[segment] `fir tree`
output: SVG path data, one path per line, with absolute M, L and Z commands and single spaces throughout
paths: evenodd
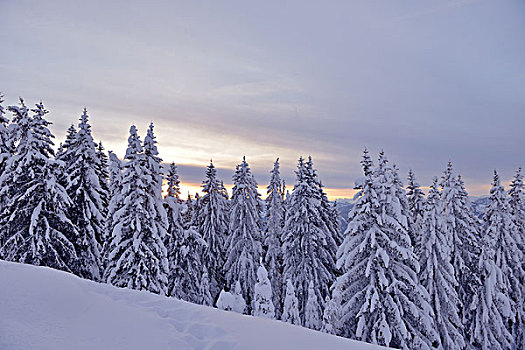
M 0 94 L 0 176 L 4 173 L 7 161 L 11 156 L 13 151 L 12 136 L 9 130 L 8 125 L 9 121 L 5 114 L 4 107 L 2 106 L 3 102 L 3 96 L 4 95 Z
M 75 138 L 75 142 L 67 146 L 71 156 L 65 169 L 68 179 L 66 189 L 73 203 L 69 211 L 72 222 L 77 227 L 79 236 L 75 244 L 79 259 L 79 266 L 75 268 L 75 273 L 84 278 L 95 280 L 100 280 L 101 254 L 101 248 L 104 241 L 104 225 L 105 221 L 103 197 L 103 190 L 100 185 L 100 180 L 96 171 L 98 160 L 95 149 L 96 145 L 91 135 L 91 126 L 89 125 L 87 112 L 85 108 L 80 118 L 79 128 Z
M 339 283 L 335 282 L 331 289 L 331 297 L 327 296 L 325 300 L 325 307 L 323 315 L 322 327 L 321 331 L 330 334 L 337 335 L 341 333 L 339 329 L 339 321 L 342 317 L 341 313 L 342 297 Z
M 65 141 L 61 143 L 56 155 L 55 159 L 60 162 L 61 170 L 58 174 L 58 179 L 61 184 L 65 187 L 67 187 L 69 182 L 69 177 L 70 175 L 67 170 L 75 160 L 75 147 L 77 131 L 74 125 L 72 123 L 71 126 L 68 128 Z
M 195 303 L 205 303 L 210 291 L 204 291 L 202 286 L 205 282 L 202 275 L 204 270 L 201 258 L 202 252 L 207 245 L 194 227 L 185 228 L 181 213 L 182 204 L 178 197 L 180 192 L 179 185 L 179 179 L 176 165 L 171 163 L 167 177 L 168 189 L 164 203 L 168 216 L 168 233 L 166 237 L 166 244 L 168 255 L 169 268 L 168 283 L 168 295 L 176 297 L 183 300 Z
M 421 243 L 420 262 L 421 266 L 420 279 L 421 283 L 426 289 L 430 296 L 430 303 L 433 309 L 436 326 L 440 336 L 443 349 L 464 349 L 465 343 L 462 334 L 462 323 L 459 314 L 460 301 L 456 290 L 457 284 L 452 263 L 452 250 L 453 234 L 444 220 L 442 213 L 442 205 L 438 188 L 438 180 L 434 177 L 424 208 L 424 214 L 421 224 Z
M 254 286 L 257 280 L 257 270 L 258 262 L 262 252 L 261 243 L 261 221 L 262 205 L 259 194 L 257 191 L 257 183 L 253 177 L 250 169 L 244 157 L 243 161 L 236 167 L 236 171 L 233 177 L 234 184 L 230 206 L 229 229 L 229 234 L 227 246 L 228 255 L 224 267 L 227 284 L 233 284 L 234 280 L 240 283 L 243 293 L 243 297 L 247 304 L 247 311 L 250 312 L 253 306 L 254 296 Z
M 99 142 L 96 150 L 97 162 L 95 168 L 97 176 L 98 176 L 101 189 L 101 200 L 103 204 L 103 213 L 105 218 L 107 215 L 107 209 L 109 205 L 110 196 L 109 185 L 110 178 L 109 169 L 109 159 L 107 155 L 103 146 L 102 142 Z
M 419 249 L 420 245 L 419 238 L 419 233 L 421 229 L 421 223 L 423 216 L 425 200 L 423 191 L 420 188 L 420 186 L 416 179 L 414 172 L 410 169 L 408 174 L 407 193 L 408 204 L 410 224 L 410 228 L 409 232 L 412 244 L 414 248 L 417 255 L 419 255 Z
M 108 265 L 105 272 L 105 280 L 115 286 L 141 290 L 148 290 L 158 294 L 165 295 L 167 291 L 167 284 L 168 266 L 166 249 L 164 243 L 166 232 L 158 221 L 158 206 L 154 204 L 160 198 L 152 198 L 151 189 L 152 184 L 160 185 L 158 177 L 154 177 L 150 170 L 147 157 L 143 152 L 142 145 L 135 126 L 131 126 L 125 160 L 126 159 L 119 197 L 124 201 L 119 210 L 115 212 L 113 220 L 111 250 L 108 256 Z M 160 197 L 160 190 L 156 192 Z
M 227 204 L 226 200 L 220 191 L 220 183 L 217 177 L 216 170 L 212 162 L 206 169 L 206 179 L 202 184 L 204 195 L 198 202 L 198 215 L 196 221 L 200 233 L 207 245 L 204 251 L 203 256 L 204 263 L 208 268 L 210 280 L 210 292 L 215 301 L 224 285 L 224 276 L 223 267 L 225 259 L 224 244 L 228 228 L 227 213 Z
M 288 278 L 286 285 L 286 289 L 285 298 L 283 304 L 283 311 L 281 319 L 283 322 L 287 322 L 296 325 L 301 325 L 301 320 L 299 314 L 298 304 L 298 300 L 295 293 L 295 289 L 291 281 Z
M 294 189 L 287 206 L 285 224 L 283 231 L 283 257 L 284 269 L 283 278 L 291 280 L 296 290 L 299 304 L 299 313 L 303 324 L 305 319 L 305 308 L 308 297 L 308 285 L 311 280 L 314 284 L 314 288 L 319 300 L 323 300 L 329 293 L 329 287 L 335 279 L 335 260 L 330 247 L 334 244 L 332 234 L 322 218 L 321 197 L 312 168 L 300 158 L 298 166 L 297 179 Z
M 408 348 L 427 349 L 439 346 L 439 336 L 435 331 L 426 290 L 417 284 L 417 274 L 419 267 L 408 233 L 407 210 L 402 202 L 407 200 L 404 195 L 400 197 L 400 186 L 387 162 L 385 154 L 380 155 L 378 168 L 374 169 L 366 149 L 362 162 L 365 177 L 356 185 L 361 191 L 356 195 L 357 200 L 349 215 L 349 224 L 344 236 L 344 240 L 338 251 L 338 265 L 344 274 L 337 279 L 335 288 L 340 288 L 342 294 L 340 327 L 341 335 L 363 341 L 398 348 Z
M 199 304 L 209 306 L 213 306 L 213 300 L 210 292 L 209 278 L 207 270 L 204 265 L 203 267 L 202 280 L 200 284 L 200 292 L 199 290 L 200 302 L 197 303 Z
M 274 162 L 274 167 L 271 172 L 270 182 L 267 188 L 266 207 L 266 230 L 264 244 L 266 249 L 265 262 L 268 268 L 273 294 L 273 304 L 275 307 L 276 318 L 279 318 L 282 311 L 281 295 L 282 285 L 282 231 L 284 224 L 284 202 L 282 188 L 282 183 L 279 170 L 279 158 Z
M 316 330 L 320 330 L 322 326 L 322 313 L 320 304 L 319 304 L 317 295 L 314 290 L 314 286 L 313 281 L 310 281 L 309 285 L 307 302 L 305 308 L 305 321 L 304 323 L 305 327 Z
M 16 135 L 18 143 L 14 154 L 8 159 L 4 172 L 0 178 L 0 192 L 5 204 L 1 218 L 1 240 L 0 254 L 6 260 L 50 267 L 71 272 L 77 258 L 73 243 L 77 237 L 76 229 L 66 215 L 69 207 L 72 203 L 65 190 L 58 182 L 56 176 L 58 165 L 52 158 L 54 156 L 52 135 L 48 128 L 51 123 L 44 118 L 47 113 L 42 103 L 36 104 L 33 117 L 29 117 L 27 108 L 21 98 L 20 105 L 7 107 L 14 115 L 13 121 L 16 125 Z
M 255 290 L 254 307 L 252 314 L 256 316 L 268 318 L 275 318 L 275 309 L 272 300 L 272 287 L 269 279 L 268 278 L 268 273 L 263 264 L 261 259 L 260 265 L 257 271 L 257 282 L 255 286 Z

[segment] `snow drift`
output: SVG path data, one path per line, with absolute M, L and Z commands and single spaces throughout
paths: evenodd
M 110 349 L 114 350 L 147 349 L 208 349 L 212 350 L 233 349 L 296 349 L 307 350 L 332 349 L 357 349 L 372 350 L 380 347 L 322 333 L 278 321 L 236 314 L 152 294 L 147 292 L 122 289 L 81 279 L 73 275 L 48 268 L 0 261 L 0 349 L 12 350 L 25 349 Z

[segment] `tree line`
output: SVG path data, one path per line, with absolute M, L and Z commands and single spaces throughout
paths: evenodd
M 361 160 L 363 175 L 356 183 L 356 201 L 349 214 L 347 230 L 341 234 L 337 206 L 329 201 L 311 158 L 299 158 L 293 191 L 289 193 L 280 174 L 278 158 L 271 171 L 266 199 L 262 200 L 255 180 L 245 158 L 236 166 L 231 197 L 211 161 L 206 169 L 201 196 L 181 198 L 177 165 L 162 166 L 152 122 L 142 141 L 135 126 L 131 126 L 125 155 L 122 159 L 93 140 L 87 110 L 81 114 L 78 125 L 69 127 L 65 140 L 55 153 L 46 110 L 41 101 L 30 110 L 21 98 L 19 105 L 6 107 L 13 117 L 8 119 L 0 97 L 0 257 L 5 260 L 51 267 L 72 273 L 84 278 L 121 287 L 147 291 L 196 303 L 282 321 L 362 341 L 403 349 L 524 349 L 524 254 L 525 207 L 521 169 L 516 174 L 507 193 L 495 171 L 487 209 L 481 221 L 474 213 L 463 181 L 449 163 L 440 179 L 434 178 L 426 197 L 410 170 L 407 186 L 403 186 L 397 167 L 381 152 L 375 165 L 366 149 Z M 163 183 L 167 184 L 166 194 L 161 193 Z

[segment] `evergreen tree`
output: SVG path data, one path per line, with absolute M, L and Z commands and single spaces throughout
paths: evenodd
M 115 286 L 141 290 L 147 290 L 158 294 L 165 295 L 167 291 L 167 284 L 168 266 L 166 249 L 164 243 L 166 232 L 158 221 L 157 202 L 158 198 L 152 198 L 151 189 L 152 184 L 160 185 L 159 179 L 152 174 L 148 158 L 143 152 L 142 145 L 135 126 L 131 126 L 125 160 L 126 159 L 119 197 L 123 200 L 122 206 L 115 212 L 113 220 L 111 250 L 108 255 L 108 265 L 105 272 L 105 280 Z M 158 189 L 156 194 L 160 196 L 160 192 Z
M 409 234 L 410 234 L 411 241 L 417 255 L 419 256 L 419 249 L 421 245 L 419 241 L 419 233 L 421 230 L 421 223 L 423 216 L 425 200 L 423 191 L 420 188 L 420 186 L 416 179 L 414 172 L 410 168 L 408 175 L 407 192 L 410 226 Z
M 262 252 L 261 243 L 261 221 L 262 205 L 259 194 L 257 191 L 257 184 L 244 157 L 242 161 L 237 167 L 233 179 L 234 185 L 230 205 L 229 228 L 229 235 L 227 245 L 228 255 L 224 267 L 227 284 L 233 284 L 234 280 L 240 283 L 243 293 L 243 297 L 247 304 L 247 310 L 250 314 L 253 306 L 254 296 L 254 287 L 257 280 L 257 270 L 258 262 Z
M 318 301 L 318 298 L 314 290 L 314 286 L 313 281 L 310 281 L 309 285 L 307 302 L 305 308 L 305 321 L 304 323 L 305 327 L 316 330 L 320 330 L 322 326 L 322 314 L 321 307 Z
M 5 114 L 4 107 L 2 106 L 3 102 L 3 96 L 4 95 L 0 94 L 0 176 L 4 173 L 7 161 L 11 156 L 13 151 L 12 136 L 9 130 L 8 125 L 9 121 Z
M 287 280 L 285 298 L 283 304 L 283 311 L 281 319 L 283 322 L 287 322 L 296 325 L 301 325 L 301 320 L 299 314 L 298 304 L 298 300 L 295 293 L 295 289 L 290 279 Z
M 199 296 L 201 298 L 198 304 L 209 306 L 213 306 L 213 299 L 210 293 L 209 277 L 208 274 L 207 270 L 205 266 L 203 266 L 202 279 L 200 286 Z
M 103 214 L 105 218 L 107 215 L 107 209 L 109 205 L 110 196 L 109 185 L 110 178 L 109 169 L 109 159 L 107 155 L 103 146 L 102 142 L 99 142 L 97 146 L 96 152 L 97 160 L 95 167 L 96 173 L 99 179 L 101 190 L 101 200 L 103 204 Z
M 164 204 L 168 215 L 168 232 L 165 243 L 167 248 L 169 265 L 168 286 L 168 295 L 176 297 L 183 300 L 199 304 L 207 302 L 207 295 L 209 295 L 209 290 L 204 292 L 202 284 L 206 283 L 202 275 L 204 269 L 201 258 L 201 254 L 204 249 L 206 244 L 200 235 L 194 227 L 185 228 L 181 213 L 182 204 L 178 197 L 180 192 L 179 183 L 180 183 L 176 165 L 171 163 L 167 177 L 168 189 Z
M 284 224 L 284 217 L 285 213 L 282 186 L 282 182 L 279 169 L 279 158 L 274 162 L 274 167 L 271 172 L 270 182 L 267 188 L 267 196 L 265 200 L 266 204 L 266 230 L 264 244 L 266 249 L 265 262 L 268 268 L 273 294 L 272 302 L 275 307 L 276 318 L 279 318 L 282 311 L 281 295 L 282 285 L 282 231 Z
M 216 170 L 212 162 L 206 169 L 206 179 L 202 184 L 204 195 L 198 202 L 198 215 L 196 222 L 200 233 L 207 245 L 204 251 L 203 256 L 204 263 L 208 268 L 210 280 L 210 291 L 214 300 L 217 300 L 218 295 L 224 284 L 224 275 L 223 268 L 225 259 L 224 245 L 228 228 L 227 211 L 227 204 L 226 200 L 220 191 L 220 182 L 217 178 Z
M 440 336 L 443 349 L 464 349 L 465 343 L 462 334 L 462 323 L 459 314 L 460 301 L 456 290 L 457 284 L 452 263 L 452 250 L 453 234 L 444 220 L 442 212 L 442 205 L 438 188 L 438 180 L 434 177 L 424 208 L 424 214 L 421 224 L 421 243 L 420 262 L 421 266 L 420 277 L 421 284 L 425 287 L 430 296 L 430 303 L 433 309 L 435 323 Z
M 77 260 L 74 244 L 78 234 L 66 214 L 69 207 L 72 203 L 65 190 L 58 182 L 56 176 L 58 165 L 52 158 L 54 156 L 52 135 L 48 128 L 51 123 L 44 118 L 47 113 L 42 103 L 37 104 L 35 109 L 32 109 L 33 117 L 29 117 L 27 108 L 21 98 L 19 107 L 11 106 L 7 108 L 14 114 L 13 121 L 16 125 L 17 146 L 13 155 L 6 161 L 4 173 L 0 176 L 0 195 L 5 203 L 1 217 L 1 240 L 0 254 L 5 260 L 51 267 L 70 272 Z
M 122 189 L 123 163 L 112 151 L 109 151 L 109 163 L 108 167 L 109 173 L 109 203 L 107 211 L 105 226 L 106 231 L 105 235 L 106 239 L 102 248 L 103 266 L 105 271 L 108 261 L 107 261 L 109 253 L 112 249 L 112 232 L 114 225 L 114 219 L 115 213 L 119 210 L 123 203 L 123 198 L 121 198 Z
M 255 286 L 255 290 L 254 307 L 252 314 L 256 316 L 268 318 L 275 318 L 275 309 L 272 300 L 272 287 L 269 279 L 268 278 L 268 273 L 263 264 L 261 259 L 260 265 L 257 271 L 257 282 Z
M 341 309 L 342 297 L 339 283 L 335 282 L 331 289 L 331 297 L 327 296 L 325 300 L 325 307 L 323 315 L 322 327 L 321 331 L 330 334 L 337 335 L 341 333 L 339 329 L 339 321 L 342 317 L 341 313 Z
M 519 325 L 517 309 L 522 299 L 522 287 L 521 283 L 523 274 L 522 266 L 523 258 L 514 237 L 515 227 L 510 214 L 506 192 L 500 182 L 499 175 L 495 172 L 487 209 L 483 218 L 483 244 L 480 265 L 483 268 L 481 278 L 483 285 L 479 290 L 478 300 L 479 304 L 475 311 L 473 339 L 481 349 L 507 349 L 511 347 Z
M 299 313 L 303 324 L 305 319 L 305 308 L 308 296 L 308 285 L 311 280 L 314 284 L 314 288 L 319 300 L 323 300 L 329 293 L 329 287 L 335 279 L 335 261 L 330 247 L 334 244 L 332 234 L 326 225 L 322 217 L 321 198 L 319 189 L 315 181 L 315 177 L 311 167 L 300 158 L 296 174 L 297 180 L 287 206 L 285 224 L 283 231 L 283 259 L 284 267 L 283 278 L 291 280 L 297 292 L 297 297 L 299 304 Z
M 344 240 L 338 251 L 338 265 L 344 274 L 337 279 L 335 288 L 340 288 L 342 294 L 340 327 L 341 335 L 363 341 L 398 348 L 408 348 L 427 349 L 439 346 L 439 337 L 434 328 L 427 291 L 417 283 L 418 262 L 412 248 L 408 230 L 407 210 L 402 202 L 407 200 L 404 194 L 401 198 L 400 186 L 387 162 L 386 157 L 381 153 L 378 167 L 374 169 L 366 149 L 362 162 L 365 177 L 356 185 L 361 191 L 356 195 L 357 200 L 349 215 L 349 224 L 344 236 Z
M 79 263 L 74 272 L 85 279 L 100 280 L 101 254 L 101 248 L 104 241 L 104 225 L 105 221 L 103 197 L 103 190 L 100 185 L 100 180 L 96 171 L 98 160 L 96 153 L 96 145 L 92 137 L 86 109 L 83 110 L 74 143 L 67 146 L 71 156 L 65 169 L 68 178 L 66 189 L 73 203 L 68 213 L 73 223 L 77 228 L 79 235 L 75 245 L 79 258 Z

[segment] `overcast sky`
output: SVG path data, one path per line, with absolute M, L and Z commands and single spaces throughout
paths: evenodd
M 346 196 L 361 172 L 359 162 L 363 147 L 368 147 L 375 156 L 383 148 L 391 161 L 399 164 L 403 179 L 411 166 L 422 184 L 428 184 L 434 175 L 439 175 L 451 159 L 474 195 L 485 194 L 495 167 L 508 181 L 517 167 L 525 165 L 525 0 L 488 1 L 216 1 L 42 1 L 0 0 L 0 89 L 10 105 L 22 95 L 29 104 L 44 100 L 58 141 L 62 140 L 69 124 L 77 122 L 83 108 L 87 106 L 95 137 L 123 157 L 130 124 L 135 123 L 143 135 L 150 120 L 155 122 L 161 156 L 166 161 L 179 163 L 183 183 L 199 184 L 204 176 L 203 168 L 212 157 L 226 183 L 231 182 L 232 170 L 245 154 L 261 185 L 265 184 L 274 159 L 280 156 L 284 175 L 291 185 L 298 155 L 312 155 L 320 176 L 332 196 Z

